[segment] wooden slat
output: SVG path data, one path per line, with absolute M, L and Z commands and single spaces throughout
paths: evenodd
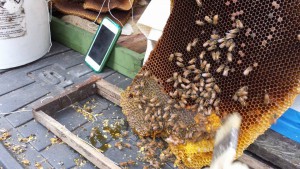
M 43 103 L 37 103 L 39 104 L 33 106 L 35 111 L 37 111 L 42 110 L 44 113 L 49 114 L 56 112 L 64 108 L 69 106 L 74 103 L 82 100 L 96 93 L 97 89 L 95 85 L 96 81 L 100 79 L 101 78 L 97 76 L 93 76 L 89 78 L 89 79 L 82 83 L 78 85 L 76 85 L 65 91 L 61 94 L 53 98 L 45 100 Z
M 244 154 L 237 160 L 246 164 L 250 167 L 254 169 L 273 169 L 273 167 L 268 166 L 268 165 L 256 159 L 249 155 L 245 154 Z
M 120 101 L 122 89 L 121 89 L 102 79 L 96 82 L 98 89 L 98 94 L 102 96 L 108 100 L 118 105 L 120 105 Z
M 34 111 L 33 113 L 36 120 L 43 125 L 57 136 L 64 142 L 66 143 L 75 150 L 99 168 L 102 169 L 121 169 L 115 163 L 91 146 L 75 135 L 57 121 L 42 111 Z

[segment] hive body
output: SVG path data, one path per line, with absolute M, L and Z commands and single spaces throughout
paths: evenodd
M 211 1 L 203 0 L 200 6 L 193 0 L 176 0 L 174 4 L 173 10 L 159 42 L 149 59 L 131 85 L 122 95 L 121 104 L 123 111 L 127 116 L 130 125 L 139 134 L 143 136 L 162 136 L 169 144 L 172 151 L 185 166 L 191 168 L 199 168 L 209 164 L 212 157 L 214 135 L 221 122 L 229 113 L 238 112 L 243 117 L 238 146 L 238 156 L 261 134 L 290 106 L 299 92 L 300 66 L 300 41 L 296 38 L 300 33 L 300 0 L 285 1 L 281 0 L 274 1 L 270 0 L 258 1 L 245 0 L 221 1 Z

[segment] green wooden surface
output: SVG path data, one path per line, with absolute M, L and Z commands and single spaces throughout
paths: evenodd
M 86 54 L 89 48 L 94 36 L 95 35 L 71 24 L 66 23 L 55 17 L 53 17 L 51 24 L 51 29 L 52 39 L 59 42 L 72 49 L 84 55 Z M 136 75 L 139 70 L 141 69 L 144 57 L 144 54 L 140 54 L 126 48 L 116 45 L 112 52 L 108 61 L 107 66 L 117 71 L 122 74 L 132 78 Z

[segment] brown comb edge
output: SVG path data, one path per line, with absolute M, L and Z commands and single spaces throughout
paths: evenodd
M 123 2 L 124 3 L 120 3 L 119 1 L 111 0 L 112 4 L 110 4 L 110 9 L 119 9 L 117 10 L 127 11 L 131 9 L 132 8 L 131 5 L 133 6 L 136 2 L 135 0 L 131 0 L 131 4 L 130 2 L 129 4 L 129 0 L 122 0 Z M 83 3 L 83 8 L 85 9 L 94 11 L 99 12 L 103 3 L 104 2 L 100 2 L 101 0 L 98 2 L 97 1 L 97 0 L 85 0 L 84 5 Z M 109 10 L 107 4 L 107 3 L 103 6 L 102 11 L 102 13 L 108 12 Z
M 81 17 L 88 20 L 93 21 L 95 20 L 98 14 L 98 13 L 92 11 L 86 10 L 83 8 L 83 4 L 78 3 L 74 3 L 68 2 L 64 0 L 54 0 L 53 3 L 54 8 L 61 12 L 61 13 L 69 15 L 73 15 Z M 130 16 L 130 11 L 125 11 L 113 10 L 112 13 L 114 16 L 115 17 L 120 20 L 120 21 L 124 26 L 128 20 Z M 104 17 L 108 17 L 115 21 L 116 23 L 120 24 L 117 20 L 112 17 L 111 17 L 109 13 L 104 13 L 106 14 L 101 14 L 96 21 L 99 25 Z

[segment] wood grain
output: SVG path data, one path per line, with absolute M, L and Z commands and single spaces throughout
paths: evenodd
M 108 100 L 116 104 L 116 105 L 120 105 L 120 101 L 122 89 L 119 88 L 104 80 L 98 80 L 96 83 L 98 90 L 98 94 L 102 96 Z
M 67 128 L 62 125 L 57 121 L 42 111 L 34 111 L 33 113 L 36 120 L 57 136 L 64 142 L 66 143 L 75 150 L 95 165 L 99 168 L 102 169 L 121 169 L 115 163 L 94 148 L 68 130 Z

